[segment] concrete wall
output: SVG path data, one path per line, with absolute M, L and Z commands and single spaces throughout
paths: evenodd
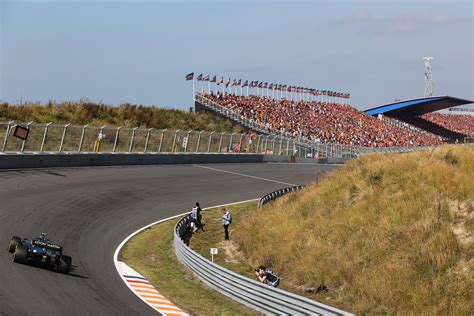
M 0 169 L 40 168 L 55 167 L 103 166 L 136 165 L 172 164 L 217 163 L 235 163 L 290 162 L 292 157 L 283 155 L 243 154 L 220 154 L 216 153 L 202 154 L 187 153 L 167 154 L 149 154 L 99 153 L 101 154 L 90 153 L 48 154 L 45 153 L 41 154 L 0 154 Z M 295 162 L 300 163 L 320 163 L 325 164 L 344 163 L 348 160 L 344 158 L 324 158 L 320 159 L 296 158 Z
M 6 154 L 0 155 L 0 169 L 33 168 L 60 167 L 97 166 L 139 165 L 170 164 L 216 163 L 259 163 L 264 161 L 263 154 L 181 154 L 118 154 L 102 153 L 98 154 L 90 153 L 86 154 L 76 153 L 71 154 Z

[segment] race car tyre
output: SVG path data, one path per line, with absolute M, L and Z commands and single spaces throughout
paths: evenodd
M 21 244 L 21 238 L 16 236 L 12 236 L 10 241 L 9 243 L 8 250 L 11 254 L 12 253 L 14 252 L 17 245 Z
M 13 256 L 13 261 L 17 263 L 21 263 L 24 264 L 27 262 L 28 254 L 28 248 L 25 246 L 20 244 L 16 246 Z
M 66 256 L 64 255 L 62 256 L 61 257 L 60 262 L 58 266 L 57 270 L 59 273 L 68 274 L 70 274 L 69 273 L 71 269 L 72 259 L 70 256 Z

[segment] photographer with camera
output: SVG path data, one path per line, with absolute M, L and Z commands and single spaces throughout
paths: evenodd
M 255 268 L 255 273 L 260 282 L 264 283 L 273 287 L 278 287 L 278 286 L 280 282 L 280 278 L 277 273 L 273 272 L 272 270 L 268 269 L 264 266 L 259 266 L 256 270 Z

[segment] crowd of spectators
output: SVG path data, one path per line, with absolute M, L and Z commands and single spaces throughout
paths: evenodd
M 299 101 L 293 101 L 285 99 L 277 100 L 262 96 L 243 96 L 219 93 L 215 95 L 205 95 L 209 98 L 247 119 L 252 120 L 283 135 L 311 140 L 317 142 L 327 142 L 358 146 L 374 147 L 411 146 L 423 146 L 440 144 L 444 141 L 439 137 L 429 133 L 419 133 L 415 131 L 393 125 L 361 112 L 351 106 L 334 103 Z
M 427 113 L 420 117 L 425 120 L 449 130 L 466 136 L 474 136 L 474 115 L 466 114 L 451 114 L 431 113 Z

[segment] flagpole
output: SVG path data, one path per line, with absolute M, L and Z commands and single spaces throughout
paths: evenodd
M 194 76 L 193 74 L 192 85 L 193 99 L 194 102 L 195 100 L 195 87 Z
M 210 94 L 210 81 L 208 81 L 208 94 Z

